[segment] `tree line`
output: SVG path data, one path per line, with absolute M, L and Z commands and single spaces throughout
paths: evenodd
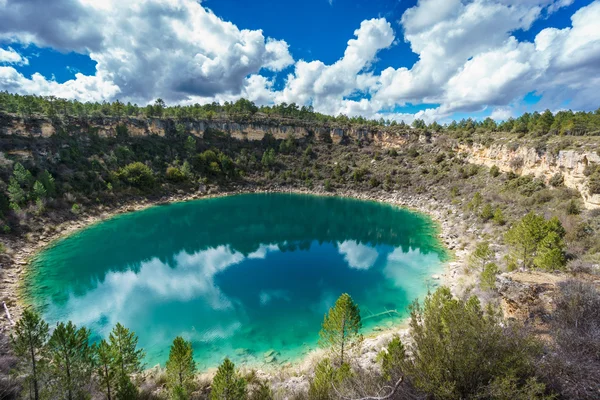
M 595 352 L 600 324 L 600 292 L 591 284 L 578 281 L 568 281 L 559 285 L 555 312 L 552 317 L 552 345 L 545 344 L 518 322 L 502 320 L 501 310 L 489 304 L 484 307 L 476 296 L 456 299 L 445 286 L 427 295 L 423 302 L 415 301 L 410 307 L 410 341 L 395 335 L 377 356 L 377 369 L 364 368 L 357 361 L 363 346 L 362 323 L 359 307 L 348 294 L 342 294 L 324 317 L 319 336 L 319 346 L 326 350 L 325 355 L 314 367 L 307 393 L 298 397 L 316 400 L 365 398 L 370 399 L 414 398 L 459 399 L 554 399 L 559 394 L 570 394 L 580 398 L 595 398 L 600 377 L 594 375 L 600 364 Z M 26 309 L 11 335 L 12 349 L 19 359 L 18 372 L 23 379 L 23 396 L 32 399 L 83 399 L 100 392 L 108 400 L 140 398 L 139 377 L 143 370 L 144 351 L 138 347 L 136 334 L 118 323 L 107 338 L 90 344 L 90 331 L 84 327 L 78 328 L 72 322 L 58 323 L 51 334 L 47 323 L 35 312 Z M 213 377 L 207 394 L 199 394 L 192 342 L 176 336 L 171 346 L 166 368 L 166 394 L 169 399 L 209 398 L 213 400 L 272 399 L 276 396 L 269 382 L 258 379 L 254 373 L 244 374 L 226 357 Z
M 75 117 L 83 119 L 98 117 L 137 117 L 208 120 L 219 118 L 248 118 L 258 114 L 262 115 L 323 123 L 332 123 L 381 127 L 396 126 L 402 128 L 409 128 L 405 122 L 382 118 L 376 119 L 368 119 L 361 116 L 349 117 L 343 114 L 333 116 L 316 112 L 312 106 L 300 106 L 294 103 L 283 103 L 267 106 L 257 106 L 252 101 L 242 98 L 234 102 L 227 101 L 222 104 L 215 102 L 203 105 L 197 104 L 186 106 L 169 106 L 160 98 L 153 103 L 145 106 L 129 103 L 123 103 L 118 100 L 111 102 L 82 102 L 58 98 L 53 96 L 18 95 L 5 91 L 0 93 L 0 111 L 19 115 L 24 118 L 30 118 L 36 115 L 42 115 L 52 119 L 63 117 Z M 435 132 L 445 131 L 452 132 L 467 132 L 472 133 L 478 130 L 493 132 L 497 131 L 523 134 L 600 135 L 600 108 L 593 112 L 563 110 L 554 114 L 548 109 L 542 112 L 525 113 L 517 118 L 512 117 L 500 122 L 488 117 L 481 121 L 471 118 L 454 121 L 441 125 L 435 121 L 429 124 L 421 119 L 415 119 L 410 126 L 414 128 Z

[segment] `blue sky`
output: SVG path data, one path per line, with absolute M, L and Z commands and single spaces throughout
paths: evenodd
M 243 96 L 260 104 L 287 103 L 311 104 L 319 111 L 331 114 L 363 115 L 370 118 L 445 120 L 466 116 L 503 118 L 533 110 L 569 108 L 595 110 L 600 104 L 600 0 L 371 0 L 367 1 L 329 0 L 280 1 L 274 0 L 237 1 L 233 0 L 136 0 L 125 3 L 114 0 L 91 2 L 84 0 L 26 1 L 8 0 L 0 5 L 0 90 L 75 98 L 83 101 L 120 100 L 146 104 L 161 96 L 168 104 L 234 100 Z

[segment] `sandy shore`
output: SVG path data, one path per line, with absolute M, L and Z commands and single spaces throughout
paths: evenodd
M 352 190 L 342 190 L 331 192 L 320 190 L 296 189 L 283 188 L 273 190 L 245 189 L 240 190 L 167 196 L 153 201 L 139 200 L 111 208 L 100 206 L 94 209 L 88 209 L 75 220 L 64 222 L 50 231 L 32 233 L 24 237 L 4 240 L 5 245 L 11 249 L 12 262 L 2 264 L 5 274 L 1 284 L 0 295 L 7 305 L 14 320 L 18 319 L 25 304 L 20 288 L 27 274 L 29 262 L 37 254 L 57 241 L 91 225 L 111 218 L 120 214 L 137 211 L 156 205 L 189 200 L 202 199 L 248 193 L 290 193 L 345 197 L 363 200 L 380 202 L 407 208 L 427 215 L 437 223 L 439 240 L 450 250 L 452 257 L 446 263 L 442 274 L 432 276 L 432 284 L 449 286 L 456 295 L 461 292 L 462 273 L 469 250 L 469 243 L 464 234 L 476 234 L 475 228 L 465 224 L 461 211 L 454 205 L 445 203 L 426 195 L 408 195 L 398 192 L 382 192 L 364 193 Z M 284 366 L 266 364 L 246 367 L 258 368 L 259 375 L 276 382 L 275 386 L 283 390 L 300 390 L 308 384 L 308 374 L 317 360 L 324 356 L 320 350 L 314 350 L 300 360 Z M 406 322 L 387 329 L 370 333 L 365 339 L 357 362 L 366 369 L 375 364 L 376 355 L 394 335 L 407 336 L 408 331 Z M 3 310 L 0 329 L 5 332 L 10 331 L 11 326 Z M 155 367 L 147 371 L 150 376 L 158 371 Z M 199 376 L 210 376 L 213 372 L 209 370 Z

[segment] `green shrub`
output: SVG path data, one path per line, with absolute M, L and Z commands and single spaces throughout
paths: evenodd
M 266 150 L 263 154 L 261 162 L 264 167 L 269 168 L 273 167 L 275 165 L 276 161 L 276 157 L 274 149 L 270 148 L 270 149 Z
M 595 194 L 600 194 L 600 174 L 599 172 L 595 172 L 594 174 L 589 177 L 588 186 L 589 193 L 592 195 Z
M 496 224 L 501 226 L 505 224 L 506 222 L 506 220 L 502 211 L 499 207 L 495 207 L 497 208 L 494 210 L 493 220 Z
M 412 343 L 409 347 L 409 352 L 414 356 L 401 363 L 401 369 L 415 386 L 433 398 L 442 399 L 478 398 L 496 386 L 497 381 L 517 377 L 514 383 L 515 394 L 529 393 L 528 380 L 533 378 L 537 359 L 541 354 L 541 344 L 514 325 L 505 323 L 501 326 L 499 314 L 491 308 L 482 309 L 479 300 L 474 296 L 466 300 L 453 298 L 449 289 L 441 286 L 436 292 L 427 296 L 423 304 L 415 303 L 411 306 L 411 319 L 410 324 Z
M 383 376 L 385 380 L 390 380 L 395 379 L 402 374 L 402 366 L 407 357 L 405 348 L 398 336 L 394 336 L 388 345 L 386 349 L 378 353 L 377 360 L 380 362 Z
M 575 200 L 572 200 L 568 203 L 566 211 L 568 215 L 579 215 L 581 212 L 579 206 Z
M 154 184 L 154 177 L 151 169 L 146 165 L 140 162 L 136 162 L 129 164 L 119 170 L 118 177 L 125 183 L 131 186 L 141 189 L 147 189 L 151 188 Z
M 548 220 L 543 217 L 530 212 L 520 221 L 514 224 L 505 235 L 506 242 L 510 245 L 514 259 L 521 259 L 522 264 L 525 268 L 536 267 L 549 270 L 562 269 L 566 263 L 563 239 L 566 233 L 560 222 L 556 217 Z
M 339 387 L 343 382 L 352 377 L 352 373 L 348 364 L 343 364 L 337 369 L 333 367 L 329 359 L 323 359 L 315 366 L 314 376 L 309 385 L 308 398 L 311 400 L 326 400 L 333 399 L 333 387 Z
M 498 167 L 494 165 L 490 169 L 490 175 L 495 178 L 496 176 L 497 178 L 500 174 L 500 171 Z
M 178 168 L 176 167 L 170 166 L 169 168 L 168 166 L 166 173 L 166 177 L 169 181 L 174 182 L 181 182 L 185 180 L 186 178 L 185 174 Z
M 227 357 L 219 367 L 213 379 L 210 395 L 211 400 L 232 399 L 236 399 L 244 400 L 247 396 L 247 382 L 238 373 L 235 369 L 235 366 Z
M 564 185 L 564 178 L 563 174 L 559 173 L 554 174 L 549 181 L 549 184 L 553 187 L 560 187 Z
M 487 263 L 481 273 L 480 280 L 480 285 L 482 289 L 487 290 L 491 290 L 495 289 L 495 285 L 496 277 L 499 272 L 498 266 L 494 263 Z
M 480 213 L 480 217 L 483 221 L 487 221 L 493 218 L 494 216 L 494 212 L 491 205 L 492 204 L 486 203 L 482 209 Z

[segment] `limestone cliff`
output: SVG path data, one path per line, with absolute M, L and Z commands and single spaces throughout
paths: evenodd
M 338 143 L 347 138 L 353 140 L 368 139 L 386 145 L 397 145 L 399 139 L 410 131 L 395 127 L 363 126 L 322 123 L 314 121 L 259 116 L 242 118 L 238 121 L 225 119 L 203 120 L 177 120 L 165 118 L 103 117 L 93 117 L 83 120 L 73 117 L 55 121 L 42 117 L 36 117 L 25 120 L 15 115 L 0 113 L 0 135 L 9 135 L 35 137 L 50 137 L 61 129 L 67 132 L 93 131 L 102 137 L 116 136 L 116 127 L 120 124 L 127 126 L 129 135 L 134 136 L 154 135 L 167 136 L 175 131 L 178 124 L 183 125 L 188 133 L 200 137 L 210 130 L 226 133 L 237 139 L 260 140 L 267 134 L 271 134 L 277 139 L 285 139 L 289 134 L 296 138 L 301 138 L 313 135 L 318 138 L 330 137 L 334 143 Z
M 600 194 L 589 194 L 588 179 L 583 172 L 590 163 L 600 164 L 600 156 L 596 150 L 560 150 L 556 155 L 546 151 L 538 152 L 535 148 L 524 146 L 513 146 L 505 144 L 496 144 L 486 147 L 480 144 L 475 144 L 471 146 L 459 145 L 458 151 L 466 155 L 468 162 L 489 167 L 496 166 L 503 172 L 511 171 L 520 175 L 532 175 L 542 178 L 547 182 L 556 174 L 563 174 L 565 186 L 579 191 L 584 201 L 586 208 L 591 209 L 600 208 Z

